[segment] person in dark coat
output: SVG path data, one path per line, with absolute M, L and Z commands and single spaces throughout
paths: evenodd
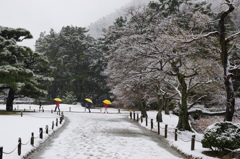
M 90 114 L 91 112 L 90 107 L 91 109 L 92 103 L 91 102 L 87 102 L 87 107 L 89 111 Z

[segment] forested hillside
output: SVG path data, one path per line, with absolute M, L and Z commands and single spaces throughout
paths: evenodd
M 102 36 L 102 29 L 104 29 L 111 25 L 115 20 L 117 18 L 121 16 L 125 16 L 127 8 L 134 6 L 147 5 L 149 2 L 154 1 L 159 1 L 157 0 L 132 0 L 132 2 L 131 2 L 124 7 L 123 7 L 115 12 L 108 15 L 102 18 L 88 26 L 89 32 L 90 35 L 95 38 L 100 38 L 98 37 Z M 218 5 L 223 1 L 221 0 L 208 0 L 207 2 L 212 4 L 212 9 L 213 11 L 217 11 L 221 9 L 224 6 L 222 5 Z M 238 7 L 236 8 L 236 12 L 234 14 L 236 25 L 237 23 L 239 27 L 240 25 L 240 8 Z M 236 6 L 238 6 L 240 5 L 240 2 L 236 1 L 235 2 Z M 200 2 L 205 0 L 197 0 L 197 2 Z
M 115 20 L 116 19 L 121 16 L 125 16 L 127 8 L 131 7 L 132 6 L 137 6 L 146 5 L 151 1 L 158 1 L 156 0 L 132 0 L 131 2 L 124 7 L 123 7 L 115 12 L 104 17 L 100 19 L 94 23 L 92 24 L 88 27 L 89 31 L 89 33 L 92 37 L 97 38 L 101 37 L 102 35 L 102 30 L 106 28 L 111 25 Z

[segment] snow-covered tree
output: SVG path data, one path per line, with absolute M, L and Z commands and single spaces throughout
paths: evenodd
M 70 91 L 72 92 L 66 92 L 62 99 L 63 99 L 63 103 L 69 104 L 73 104 L 78 101 L 77 100 L 75 93 L 74 95 L 74 92 Z
M 26 39 L 33 38 L 29 31 L 21 28 L 16 29 L 12 28 L 4 27 L 0 27 L 0 76 L 1 74 L 0 83 L 0 90 L 8 90 L 8 96 L 6 102 L 6 111 L 13 111 L 13 102 L 15 98 L 27 96 L 28 97 L 39 98 L 47 94 L 46 90 L 50 81 L 53 80 L 46 75 L 50 72 L 49 64 L 48 60 L 44 54 L 40 53 L 34 52 L 29 48 L 24 46 L 20 46 L 16 43 L 22 41 Z
M 80 27 L 66 26 L 68 27 L 63 27 L 59 33 L 57 33 L 52 29 L 49 34 L 42 33 L 36 44 L 36 49 L 37 51 L 46 53 L 50 61 L 52 66 L 55 68 L 53 74 L 54 80 L 52 84 L 49 89 L 49 99 L 52 99 L 57 96 L 63 96 L 67 92 L 73 91 L 79 101 L 83 101 L 87 97 L 97 98 L 100 94 L 101 95 L 105 93 L 106 87 L 104 77 L 100 75 L 102 68 L 102 53 L 97 47 L 96 41 L 92 37 L 87 34 L 87 29 Z
M 110 46 L 110 55 L 107 72 L 108 72 L 113 86 L 113 92 L 119 95 L 121 91 L 121 99 L 129 99 L 129 90 L 134 93 L 143 104 L 149 100 L 150 104 L 154 102 L 159 103 L 159 95 L 163 98 L 167 93 L 169 97 L 177 98 L 179 102 L 179 121 L 178 128 L 181 130 L 192 130 L 189 124 L 188 111 L 196 102 L 194 100 L 192 104 L 188 104 L 189 98 L 197 87 L 204 83 L 208 83 L 212 77 L 209 73 L 210 67 L 213 72 L 217 72 L 219 68 L 217 62 L 212 62 L 211 55 L 215 53 L 209 49 L 211 47 L 208 42 L 203 41 L 189 45 L 183 42 L 187 35 L 191 35 L 197 31 L 204 31 L 211 29 L 211 25 L 207 27 L 211 19 L 207 15 L 196 10 L 196 5 L 191 5 L 187 3 L 178 3 L 178 12 L 169 12 L 169 16 L 166 12 L 161 13 L 161 4 L 155 3 L 149 3 L 150 8 L 131 8 L 128 12 L 131 17 L 125 27 L 117 30 L 109 32 L 114 35 L 121 34 Z M 150 89 L 155 88 L 160 89 L 149 95 Z M 203 98 L 197 97 L 196 100 Z M 155 99 L 152 98 L 155 93 Z M 212 41 L 216 40 L 213 37 Z M 205 49 L 200 46 L 205 46 Z M 147 99 L 151 97 L 152 100 Z M 120 88 L 125 87 L 126 89 Z
M 226 6 L 228 6 L 226 10 L 221 12 L 218 21 L 218 29 L 216 29 L 211 32 L 205 34 L 199 35 L 195 35 L 195 37 L 190 40 L 185 41 L 188 43 L 204 38 L 208 38 L 211 36 L 216 36 L 218 39 L 219 47 L 220 53 L 219 51 L 222 66 L 223 70 L 223 76 L 226 93 L 226 106 L 225 121 L 232 121 L 235 110 L 235 98 L 233 80 L 234 75 L 233 71 L 239 67 L 233 63 L 234 62 L 229 60 L 233 60 L 233 50 L 237 51 L 236 50 L 231 48 L 235 48 L 239 47 L 236 45 L 234 40 L 239 36 L 240 32 L 237 32 L 233 33 L 233 30 L 229 29 L 229 25 L 227 25 L 229 21 L 228 19 L 230 15 L 235 9 L 234 2 L 229 0 L 225 0 L 223 1 Z

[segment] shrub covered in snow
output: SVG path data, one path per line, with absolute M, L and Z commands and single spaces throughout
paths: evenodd
M 225 149 L 232 149 L 230 150 L 238 149 L 240 146 L 240 126 L 230 122 L 219 122 L 209 126 L 205 131 L 204 136 L 201 142 L 203 147 L 205 148 L 209 148 L 212 150 L 216 150 L 221 151 Z
M 63 95 L 63 103 L 68 104 L 72 104 L 77 101 L 77 98 L 75 94 L 73 93 L 75 92 L 69 91 L 71 92 L 66 92 L 64 97 Z

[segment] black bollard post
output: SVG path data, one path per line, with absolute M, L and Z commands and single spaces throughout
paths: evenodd
M 40 136 L 39 134 L 40 139 L 43 139 L 43 128 L 39 128 L 39 130 Z
M 137 123 L 139 120 L 139 114 L 137 114 Z
M 21 110 L 21 118 L 23 116 L 23 112 Z
M 153 128 L 153 119 L 151 119 L 151 131 Z
M 21 153 L 21 147 L 22 143 L 21 142 L 21 138 L 19 138 L 18 143 L 18 154 L 20 157 Z
M 58 118 L 56 118 L 56 128 L 58 125 Z
M 60 116 L 60 124 L 62 124 L 62 116 Z
M 135 122 L 136 118 L 135 120 L 136 115 L 135 117 L 135 112 L 133 112 L 133 117 Z
M 195 148 L 195 135 L 192 135 L 191 146 L 191 150 L 194 150 Z
M 63 112 L 61 113 L 62 121 L 64 119 L 64 115 Z
M 140 120 L 141 118 L 141 124 L 143 121 L 143 117 L 141 115 Z
M 46 134 L 48 134 L 48 125 L 46 125 Z
M 118 113 L 120 113 L 120 108 L 118 108 Z
M 32 131 L 31 136 L 30 144 L 33 146 L 34 146 L 34 133 Z
M 177 128 L 175 128 L 175 141 L 177 141 Z
M 148 117 L 146 117 L 146 126 L 148 126 Z
M 167 138 L 167 131 L 168 125 L 166 123 L 165 128 L 165 138 Z
M 3 157 L 3 147 L 0 147 L 0 159 L 4 158 Z
M 158 135 L 160 135 L 160 122 L 158 120 Z
M 130 112 L 130 117 L 132 120 L 132 112 Z
M 52 131 L 54 128 L 54 121 L 52 121 Z

